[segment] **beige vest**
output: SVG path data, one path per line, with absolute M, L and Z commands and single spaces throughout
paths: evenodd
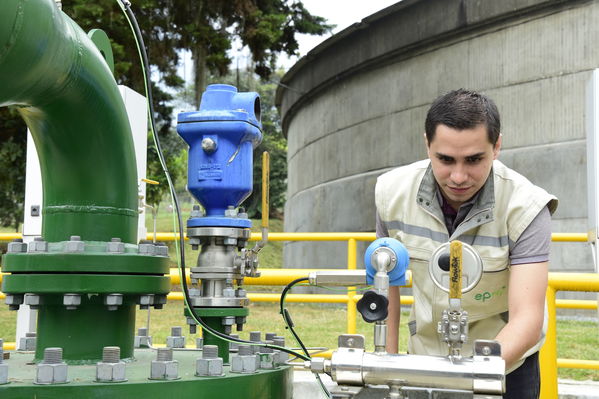
M 553 213 L 557 206 L 557 199 L 498 161 L 494 161 L 492 174 L 481 190 L 469 214 L 450 237 L 436 195 L 437 186 L 428 159 L 387 172 L 378 178 L 375 193 L 376 206 L 380 217 L 387 226 L 390 237 L 398 238 L 406 247 L 410 256 L 410 267 L 412 271 L 414 300 L 409 323 L 410 330 L 409 353 L 446 356 L 448 352 L 448 345 L 441 340 L 436 329 L 443 310 L 448 307 L 448 294 L 435 286 L 428 273 L 428 263 L 432 253 L 440 244 L 458 239 L 471 245 L 478 251 L 483 261 L 483 278 L 473 290 L 463 295 L 462 305 L 469 315 L 469 335 L 462 352 L 464 356 L 472 356 L 472 343 L 477 339 L 493 339 L 505 325 L 508 319 L 509 248 L 545 206 Z M 524 358 L 538 350 L 543 343 L 547 321 L 546 316 L 541 340 L 525 354 Z M 512 367 L 511 371 L 521 364 L 523 360 Z

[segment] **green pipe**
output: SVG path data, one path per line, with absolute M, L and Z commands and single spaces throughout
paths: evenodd
M 58 9 L 53 0 L 1 0 L 0 13 L 0 106 L 15 106 L 26 122 L 32 134 L 40 161 L 43 187 L 43 220 L 42 233 L 45 240 L 51 242 L 68 240 L 71 235 L 81 236 L 82 240 L 110 241 L 113 237 L 121 238 L 124 242 L 135 243 L 138 216 L 137 207 L 137 179 L 134 148 L 129 123 L 123 101 L 111 72 L 98 50 L 85 33 L 67 16 Z

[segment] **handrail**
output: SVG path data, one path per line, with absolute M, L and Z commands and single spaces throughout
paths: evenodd
M 268 241 L 346 241 L 353 238 L 357 241 L 374 241 L 376 238 L 376 234 L 372 232 L 356 233 L 349 232 L 311 233 L 302 232 L 294 233 L 268 232 Z M 588 233 L 552 233 L 552 242 L 588 242 Z M 180 234 L 169 232 L 156 232 L 156 240 L 161 241 L 173 241 L 178 240 Z M 8 241 L 23 238 L 21 233 L 16 232 L 14 233 L 0 233 L 0 241 Z M 262 239 L 261 233 L 252 233 L 249 241 L 258 241 Z M 153 233 L 148 233 L 145 239 L 153 240 Z M 189 239 L 185 235 L 185 240 Z
M 569 273 L 551 272 L 548 279 L 547 300 L 549 320 L 545 343 L 540 353 L 541 367 L 541 399 L 557 398 L 557 368 L 576 368 L 599 369 L 599 361 L 557 358 L 556 308 L 574 309 L 598 309 L 598 301 L 586 300 L 556 300 L 556 291 L 576 291 L 599 292 L 599 274 L 587 273 Z M 355 269 L 357 265 L 357 241 L 371 241 L 376 238 L 375 233 L 268 233 L 268 241 L 347 241 L 348 245 L 348 269 Z M 346 294 L 290 294 L 286 297 L 288 302 L 333 303 L 345 303 L 347 307 L 347 333 L 356 333 L 356 302 L 362 297 L 350 288 Z M 245 278 L 245 285 L 286 285 L 297 278 L 306 277 L 310 272 L 323 269 L 263 269 L 261 278 Z M 552 233 L 552 242 L 588 242 L 588 233 Z M 248 293 L 249 299 L 256 302 L 276 302 L 280 299 L 280 294 L 262 293 Z M 157 241 L 173 241 L 178 238 L 178 234 L 170 233 L 157 233 Z M 0 233 L 0 241 L 21 238 L 20 233 Z M 179 271 L 173 267 L 170 272 L 171 284 L 180 284 Z M 401 305 L 409 305 L 413 303 L 413 296 L 401 296 Z M 167 296 L 171 300 L 182 300 L 182 293 L 172 292 Z M 262 238 L 260 233 L 252 233 L 251 240 L 256 241 Z M 408 270 L 406 287 L 411 285 L 411 274 Z M 14 343 L 4 343 L 7 349 L 14 348 Z M 0 293 L 0 299 L 5 295 Z

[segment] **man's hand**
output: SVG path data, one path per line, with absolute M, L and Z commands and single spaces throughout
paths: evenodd
M 548 275 L 548 262 L 541 263 L 512 265 L 510 270 L 508 299 L 509 317 L 509 322 L 499 333 L 496 338 L 501 343 L 502 356 L 506 363 L 506 369 L 510 367 L 521 358 L 523 354 L 537 343 L 540 337 L 544 319 L 545 296 L 547 287 Z

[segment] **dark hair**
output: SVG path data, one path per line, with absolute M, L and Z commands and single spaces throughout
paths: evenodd
M 425 125 L 425 131 L 426 137 L 429 143 L 434 139 L 435 131 L 438 125 L 442 124 L 457 130 L 471 129 L 481 124 L 485 125 L 487 129 L 488 141 L 495 146 L 500 134 L 500 119 L 498 110 L 494 102 L 486 96 L 469 90 L 459 89 L 450 92 L 436 99 L 431 106 L 427 114 Z

